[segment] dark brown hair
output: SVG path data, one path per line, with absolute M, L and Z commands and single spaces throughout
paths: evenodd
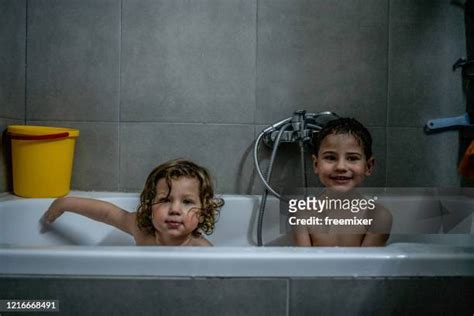
M 214 228 L 220 209 L 224 204 L 223 199 L 214 197 L 214 191 L 209 172 L 204 168 L 188 160 L 182 159 L 176 159 L 164 163 L 155 168 L 149 175 L 147 179 L 143 190 L 140 196 L 140 203 L 137 209 L 137 225 L 139 229 L 151 235 L 155 235 L 155 230 L 151 218 L 152 206 L 155 202 L 157 182 L 161 179 L 165 179 L 170 193 L 172 188 L 171 180 L 183 177 L 194 178 L 198 180 L 200 185 L 199 190 L 201 203 L 202 207 L 200 211 L 200 220 L 198 226 L 192 233 L 195 236 L 200 236 L 202 231 L 207 235 L 211 234 Z
M 352 135 L 363 149 L 366 159 L 370 159 L 372 156 L 372 138 L 369 131 L 360 122 L 353 118 L 338 118 L 330 121 L 323 127 L 321 131 L 314 135 L 312 140 L 313 150 L 314 155 L 318 155 L 320 146 L 325 137 L 332 134 L 336 135 L 339 134 L 348 134 Z

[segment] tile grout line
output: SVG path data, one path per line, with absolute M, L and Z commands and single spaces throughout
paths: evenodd
M 286 315 L 289 316 L 290 314 L 290 293 L 291 279 L 286 279 Z
M 253 120 L 253 124 L 256 130 L 257 113 L 258 99 L 258 86 L 257 88 L 258 82 L 258 37 L 259 9 L 259 0 L 256 0 L 255 3 L 256 5 L 255 10 L 256 8 L 255 15 L 255 68 L 254 89 L 254 99 Z M 254 135 L 254 139 L 256 137 L 255 133 Z
M 390 30 L 390 25 L 391 21 L 390 20 L 391 10 L 390 1 L 392 0 L 387 0 L 387 78 L 386 89 L 387 93 L 386 100 L 386 112 L 385 135 L 385 186 L 389 185 L 388 184 L 388 180 L 389 172 L 388 168 L 389 142 L 389 122 L 390 100 L 390 56 L 391 58 L 390 49 L 390 40 L 391 42 L 390 35 L 391 37 Z
M 121 153 L 120 155 L 121 149 L 121 141 L 120 143 L 121 135 L 120 129 L 121 123 L 120 118 L 121 120 L 121 103 L 122 71 L 121 67 L 122 59 L 122 34 L 123 12 L 123 0 L 120 0 L 119 7 L 120 5 L 119 11 L 120 9 L 119 17 L 120 21 L 119 26 L 119 66 L 118 64 L 119 71 L 118 75 L 119 79 L 118 88 L 118 112 L 117 110 L 118 115 L 117 120 L 117 156 L 118 164 L 117 169 L 118 167 L 117 174 L 118 177 L 117 182 L 118 182 L 117 186 L 117 190 L 120 191 L 121 189 Z
M 28 101 L 27 97 L 28 97 L 27 93 L 28 75 L 27 67 L 28 65 L 27 60 L 28 62 L 28 9 L 28 0 L 25 0 L 25 54 L 24 59 L 25 65 L 25 69 L 24 76 L 25 74 L 24 95 L 24 109 L 23 124 L 26 125 L 27 119 L 27 105 Z

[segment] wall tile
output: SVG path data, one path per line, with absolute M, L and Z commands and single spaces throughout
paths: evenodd
M 0 46 L 1 50 L 0 67 L 0 117 L 24 120 L 25 116 L 25 48 L 26 18 L 26 1 L 10 0 L 5 0 L 0 2 Z
M 332 110 L 344 116 L 354 116 L 370 128 L 374 138 L 374 151 L 377 160 L 375 174 L 367 179 L 365 186 L 459 186 L 460 180 L 456 171 L 459 149 L 456 131 L 426 136 L 421 129 L 428 119 L 462 114 L 465 108 L 459 72 L 452 72 L 451 66 L 457 58 L 465 56 L 463 11 L 448 1 L 376 0 L 298 0 L 220 1 L 84 0 L 5 0 L 0 2 L 0 46 L 4 53 L 0 59 L 0 117 L 5 127 L 11 119 L 45 125 L 63 125 L 81 128 L 81 136 L 78 141 L 72 187 L 85 190 L 141 190 L 146 175 L 157 164 L 178 156 L 191 158 L 212 170 L 220 193 L 262 193 L 262 186 L 254 169 L 252 153 L 255 129 L 289 116 L 298 108 L 313 112 Z M 283 189 L 301 185 L 298 149 L 290 145 L 282 147 L 272 180 L 277 189 Z M 0 192 L 8 188 L 6 163 L 0 161 Z M 262 148 L 262 169 L 268 164 L 270 150 Z M 309 186 L 320 185 L 315 177 L 309 177 Z M 311 175 L 311 159 L 307 156 L 307 173 Z M 25 57 L 28 65 L 25 80 Z M 463 185 L 472 185 L 464 179 Z
M 27 105 L 27 119 L 32 120 L 117 121 L 119 108 L 120 8 L 120 0 L 111 0 L 97 1 L 93 0 L 77 1 L 38 0 L 29 2 L 28 8 Z
M 214 178 L 216 185 L 216 191 L 220 193 L 242 193 L 248 185 L 249 175 L 253 167 L 253 163 L 249 158 L 254 131 L 253 126 L 249 125 L 172 124 L 162 123 L 122 123 L 120 127 L 120 190 L 126 190 L 141 191 L 147 176 L 154 167 L 170 159 L 181 158 L 191 159 L 209 169 Z
M 98 191 L 118 191 L 119 176 L 118 172 L 119 168 L 119 156 L 118 123 L 105 123 L 75 122 L 29 121 L 28 124 L 66 127 L 78 129 L 80 134 L 77 139 L 74 156 L 74 162 L 71 183 L 72 190 Z
M 121 121 L 189 122 L 252 123 L 254 119 L 255 95 L 256 2 L 240 0 L 224 1 L 213 0 L 195 1 L 127 1 L 123 1 L 122 92 Z
M 457 173 L 458 151 L 458 135 L 457 131 L 453 131 L 427 135 L 421 128 L 388 128 L 387 178 L 387 186 L 394 187 L 459 187 L 460 179 Z
M 390 73 L 389 90 L 389 126 L 398 127 L 423 127 L 428 119 L 459 115 L 465 111 L 465 102 L 463 98 L 460 69 L 453 73 L 452 66 L 457 59 L 466 55 L 464 33 L 464 19 L 463 10 L 449 1 L 439 0 L 427 1 L 393 0 L 390 4 L 390 62 L 389 69 Z
M 368 127 L 369 132 L 371 133 L 373 144 L 372 149 L 375 160 L 375 164 L 372 176 L 367 177 L 364 183 L 364 187 L 385 187 L 386 183 L 387 159 L 387 155 L 386 148 L 387 150 L 386 129 L 384 128 L 374 128 Z
M 7 130 L 6 130 L 9 125 L 21 124 L 25 123 L 23 121 L 7 119 L 0 118 L 0 150 L 1 148 L 0 157 L 0 192 L 13 191 L 12 176 L 11 153 L 11 142 L 9 137 L 7 137 Z
M 290 191 L 303 186 L 303 177 L 301 164 L 300 147 L 296 144 L 282 143 L 278 148 L 277 154 L 273 165 L 270 186 L 277 192 L 281 194 L 285 194 Z M 258 154 L 260 167 L 263 174 L 266 178 L 273 148 L 268 147 L 262 143 Z M 319 186 L 312 170 L 310 154 L 307 148 L 306 150 L 305 159 L 307 181 L 309 186 Z M 255 194 L 259 194 L 263 193 L 264 188 L 263 184 L 256 171 L 252 175 L 252 180 L 253 186 L 251 191 Z
M 373 126 L 385 126 L 386 114 L 387 58 L 387 1 L 372 0 L 368 1 L 343 0 L 329 1 L 322 0 L 310 1 L 263 0 L 259 2 L 258 15 L 257 95 L 257 111 L 256 122 L 261 123 L 269 123 L 287 117 L 296 109 L 305 109 L 310 112 L 331 110 L 343 116 L 356 116 L 365 124 Z

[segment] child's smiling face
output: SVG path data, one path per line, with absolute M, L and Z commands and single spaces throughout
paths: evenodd
M 155 203 L 152 207 L 152 223 L 156 230 L 155 235 L 159 243 L 164 244 L 182 245 L 187 243 L 192 237 L 192 232 L 198 227 L 201 207 L 200 194 L 200 186 L 199 182 L 196 178 L 182 177 L 171 180 L 171 193 L 165 179 L 160 179 L 157 184 L 156 191 L 157 192 Z
M 352 134 L 330 134 L 323 139 L 320 145 L 318 155 L 313 155 L 313 163 L 314 171 L 318 176 L 323 185 L 334 190 L 344 192 L 348 191 L 360 185 L 364 181 L 365 177 L 371 175 L 374 163 L 374 158 L 365 156 L 362 146 Z

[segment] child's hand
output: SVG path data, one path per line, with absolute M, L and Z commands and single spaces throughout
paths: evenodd
M 63 211 L 60 206 L 61 200 L 62 199 L 56 199 L 50 206 L 46 212 L 43 215 L 39 221 L 43 224 L 48 225 L 52 223 L 60 216 L 64 213 L 64 209 Z

